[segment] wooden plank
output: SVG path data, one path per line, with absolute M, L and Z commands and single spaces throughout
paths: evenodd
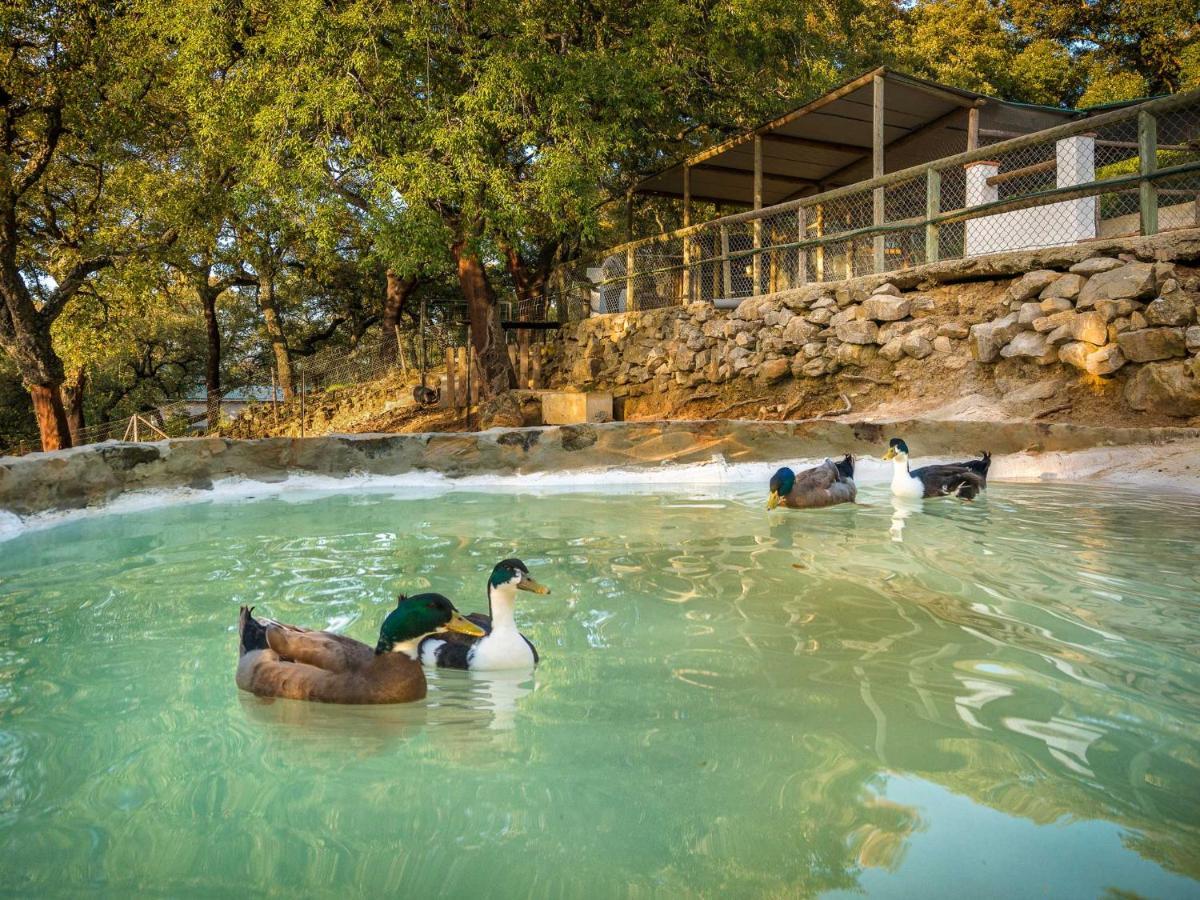
M 681 238 L 682 246 L 682 260 L 684 268 L 682 283 L 682 302 L 686 303 L 690 302 L 691 291 L 690 242 L 690 236 L 686 235 Z M 691 167 L 685 165 L 683 173 L 684 185 L 683 212 L 683 224 L 685 228 L 691 227 Z
M 732 175 L 740 177 L 754 177 L 755 171 L 731 166 L 706 163 L 690 167 L 690 169 Z M 766 180 L 789 184 L 802 184 L 810 186 L 817 186 L 816 181 L 798 176 L 763 171 L 761 177 Z M 685 180 L 685 191 L 689 190 Z
M 970 109 L 968 113 L 967 151 L 973 151 L 978 148 L 979 134 L 979 108 L 976 106 Z
M 458 402 L 456 370 L 457 364 L 457 351 L 453 348 L 448 348 L 445 354 L 446 382 L 445 397 L 451 407 L 458 407 Z
M 885 141 L 884 136 L 885 102 L 884 79 L 881 74 L 873 79 L 872 136 L 872 178 L 880 178 L 884 173 L 884 165 Z M 886 268 L 885 252 L 885 236 L 880 234 L 873 237 L 873 268 L 875 273 L 882 273 Z M 884 224 L 885 214 L 885 187 L 876 187 L 873 192 L 873 224 L 878 226 Z
M 939 255 L 940 229 L 934 221 L 940 211 L 941 175 L 939 171 L 931 167 L 927 172 L 926 191 L 926 216 L 927 222 L 925 231 L 926 251 L 926 262 L 932 263 L 938 261 Z
M 683 171 L 683 227 L 687 228 L 691 226 L 691 174 L 692 167 L 685 165 Z
M 1157 171 L 1157 120 L 1152 113 L 1142 110 L 1138 115 L 1139 173 L 1142 177 L 1139 186 L 1139 207 L 1141 230 L 1141 235 L 1153 235 L 1158 233 L 1158 200 L 1155 184 L 1147 178 Z
M 782 134 L 774 132 L 762 135 L 764 141 L 809 149 L 825 150 L 840 153 L 861 154 L 870 149 L 860 145 Z

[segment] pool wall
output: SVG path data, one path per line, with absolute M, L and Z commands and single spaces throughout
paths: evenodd
M 1195 490 L 1200 476 L 1200 428 L 1112 428 L 1029 422 L 899 420 L 883 422 L 697 420 L 645 422 L 494 430 L 461 434 L 375 434 L 246 440 L 199 438 L 146 443 L 108 442 L 69 450 L 0 458 L 0 510 L 21 515 L 102 505 L 128 492 L 183 488 L 211 489 L 215 482 L 236 477 L 262 482 L 279 482 L 299 474 L 341 477 L 428 472 L 449 478 L 477 475 L 522 475 L 608 469 L 658 470 L 665 466 L 783 462 L 850 454 L 879 457 L 891 436 L 902 435 L 922 459 L 975 454 L 986 448 L 998 457 L 993 477 L 1100 477 L 1154 471 Z M 1064 454 L 1090 458 L 1086 465 L 1063 464 Z M 1021 465 L 1005 465 L 1004 458 L 1025 460 Z

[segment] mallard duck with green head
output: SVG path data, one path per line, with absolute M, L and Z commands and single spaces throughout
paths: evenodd
M 515 605 L 518 590 L 544 595 L 551 591 L 532 577 L 527 566 L 520 559 L 508 558 L 496 564 L 487 582 L 489 614 L 474 613 L 467 616 L 468 621 L 482 629 L 482 636 L 475 636 L 458 631 L 436 634 L 423 640 L 420 647 L 420 659 L 426 665 L 479 671 L 498 670 L 532 669 L 540 659 L 535 647 L 517 628 L 515 620 Z
M 821 465 L 795 473 L 791 468 L 783 467 L 776 471 L 769 483 L 768 510 L 781 505 L 790 508 L 819 508 L 855 501 L 857 491 L 854 479 L 854 458 L 848 454 L 838 463 L 827 458 Z
M 430 634 L 451 632 L 478 637 L 485 635 L 483 629 L 463 617 L 446 597 L 435 593 L 425 593 L 401 598 L 382 624 L 375 648 L 340 634 L 314 630 L 253 617 L 253 607 L 240 607 L 240 653 L 235 682 L 239 688 L 260 696 L 344 704 L 377 704 L 410 702 L 426 697 L 426 679 L 418 658 L 419 643 Z

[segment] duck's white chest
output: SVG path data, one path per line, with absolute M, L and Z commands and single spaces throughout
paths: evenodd
M 502 631 L 495 631 L 478 641 L 474 646 L 468 658 L 468 667 L 473 670 L 497 669 L 529 669 L 534 667 L 535 663 L 532 649 L 518 631 L 506 629 Z
M 898 497 L 915 499 L 924 497 L 924 485 L 920 480 L 914 477 L 905 469 L 896 466 L 894 470 L 891 485 L 892 493 Z

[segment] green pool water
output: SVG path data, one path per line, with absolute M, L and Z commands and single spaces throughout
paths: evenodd
M 1038 897 L 1198 896 L 1200 884 L 1200 500 L 1080 486 L 997 484 L 975 505 L 943 500 L 897 511 L 883 486 L 867 486 L 857 507 L 767 513 L 761 484 L 647 491 L 522 493 L 517 489 L 291 492 L 252 501 L 194 503 L 79 519 L 0 542 L 0 893 L 7 896 L 581 897 Z M 396 592 L 436 588 L 466 610 L 485 609 L 484 581 L 494 562 L 519 555 L 554 594 L 522 597 L 517 619 L 544 657 L 533 677 L 434 673 L 427 701 L 400 707 L 350 708 L 254 699 L 234 687 L 237 606 L 372 641 Z

